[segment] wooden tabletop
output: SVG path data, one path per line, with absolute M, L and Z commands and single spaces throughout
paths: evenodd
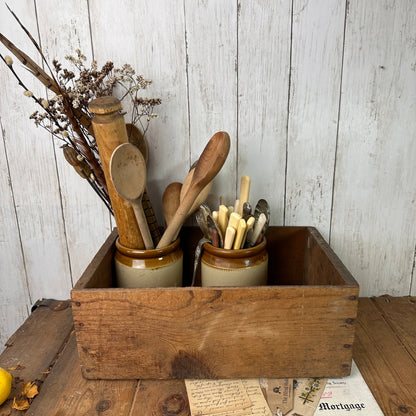
M 26 415 L 40 416 L 55 415 L 114 415 L 121 416 L 166 415 L 189 416 L 185 387 L 183 381 L 126 380 L 122 381 L 87 380 L 82 377 L 79 366 L 70 303 L 65 301 L 46 301 L 34 310 L 28 319 L 7 342 L 5 351 L 0 355 L 0 367 L 9 368 L 14 377 L 12 397 L 20 393 L 24 382 L 35 381 L 41 391 L 32 401 Z M 416 415 L 416 297 L 397 297 L 383 296 L 375 298 L 360 298 L 359 309 L 353 355 L 356 363 L 385 415 Z M 0 407 L 0 416 L 24 414 L 26 413 L 12 409 L 12 398 Z

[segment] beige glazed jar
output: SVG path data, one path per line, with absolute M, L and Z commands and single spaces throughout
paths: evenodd
M 201 259 L 201 286 L 258 286 L 267 284 L 268 258 L 268 254 L 266 248 L 266 238 L 261 243 L 251 248 L 234 250 L 217 248 L 208 243 L 203 244 L 204 250 Z
M 116 241 L 116 249 L 114 259 L 116 282 L 117 287 L 128 288 L 159 287 L 173 287 L 182 285 L 183 261 L 183 254 L 179 238 L 168 246 L 161 249 L 144 250 L 132 249 L 121 245 L 118 238 Z

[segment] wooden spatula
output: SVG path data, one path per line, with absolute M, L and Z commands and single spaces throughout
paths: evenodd
M 161 248 L 169 245 L 182 226 L 186 218 L 191 207 L 198 195 L 202 190 L 218 173 L 225 162 L 229 152 L 230 146 L 230 140 L 229 135 L 225 132 L 217 132 L 210 140 L 203 151 L 197 163 L 189 189 L 181 202 L 176 212 L 174 217 L 162 236 L 157 248 Z

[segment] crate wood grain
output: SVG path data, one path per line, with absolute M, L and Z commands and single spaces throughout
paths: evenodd
M 358 297 L 358 285 L 316 230 L 309 227 L 270 227 L 267 236 L 270 261 L 269 267 L 268 286 L 248 287 L 197 287 L 124 289 L 111 287 L 112 278 L 111 259 L 117 234 L 113 232 L 96 256 L 72 292 L 74 323 L 83 375 L 92 379 L 157 379 L 259 377 L 344 376 L 350 373 Z M 181 237 L 186 259 L 190 260 L 198 230 L 192 228 L 185 231 Z
M 165 416 L 190 416 L 184 380 L 87 380 L 82 377 L 78 353 L 72 327 L 70 310 L 53 311 L 48 308 L 37 308 L 9 341 L 6 349 L 0 357 L 0 365 L 4 367 L 14 366 L 20 363 L 23 368 L 11 370 L 14 377 L 12 396 L 0 407 L 0 416 L 16 416 L 24 413 L 11 409 L 12 398 L 15 393 L 21 389 L 22 381 L 42 379 L 40 386 L 40 393 L 34 400 L 25 416 L 111 414 L 121 416 L 140 416 L 144 415 Z M 353 357 L 359 369 L 385 415 L 391 416 L 416 413 L 416 398 L 413 386 L 416 384 L 416 340 L 415 336 L 416 298 L 383 296 L 378 298 L 359 298 L 356 339 L 354 344 Z

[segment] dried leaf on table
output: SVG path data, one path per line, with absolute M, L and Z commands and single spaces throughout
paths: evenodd
M 28 409 L 30 405 L 28 400 L 23 398 L 24 399 L 17 399 L 16 396 L 13 400 L 13 404 L 12 408 L 23 411 Z
M 5 369 L 9 371 L 20 370 L 25 369 L 25 367 L 20 365 L 19 363 L 18 365 L 12 367 L 8 367 Z
M 26 398 L 33 399 L 38 393 L 39 395 L 38 387 L 35 383 L 28 382 L 24 384 L 22 391 L 22 395 L 28 397 Z

